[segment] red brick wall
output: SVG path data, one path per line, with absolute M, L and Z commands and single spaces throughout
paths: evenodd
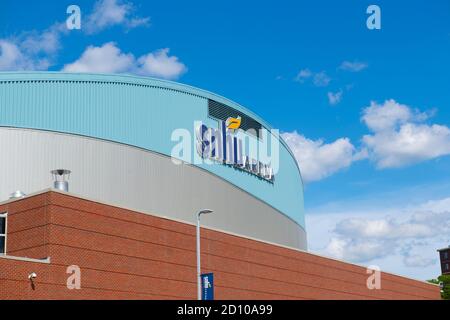
M 46 264 L 0 259 L 0 299 L 22 298 L 27 299 L 196 299 L 196 288 L 195 227 L 190 225 L 101 204 L 54 192 L 50 192 L 11 203 L 2 208 L 10 213 L 8 243 L 11 248 L 10 254 L 39 258 L 51 257 L 51 264 Z M 382 273 L 382 290 L 367 290 L 366 285 L 367 276 L 365 268 L 269 244 L 210 230 L 202 229 L 202 272 L 215 272 L 215 295 L 217 299 L 439 299 L 439 287 L 389 274 Z M 78 265 L 81 269 L 81 290 L 68 290 L 66 268 L 70 265 Z M 38 277 L 33 291 L 27 278 L 29 272 L 36 272 Z
M 27 199 L 23 201 L 18 201 L 7 204 L 0 207 L 0 212 L 8 212 L 8 226 L 7 249 L 7 254 L 13 256 L 36 258 L 39 259 L 48 257 L 49 216 L 47 211 L 49 194 L 42 194 Z

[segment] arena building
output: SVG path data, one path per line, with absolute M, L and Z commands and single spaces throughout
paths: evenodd
M 240 105 L 214 94 L 172 82 L 131 76 L 53 73 L 0 73 L 0 145 L 2 152 L 0 192 L 0 299 L 195 299 L 197 283 L 196 270 L 196 216 L 200 209 L 213 209 L 214 214 L 202 217 L 202 272 L 214 273 L 215 299 L 440 299 L 439 287 L 388 273 L 381 273 L 382 285 L 375 290 L 367 284 L 370 273 L 363 267 L 308 253 L 304 218 L 302 178 L 295 159 L 288 147 L 268 123 Z M 71 274 L 80 274 L 80 286 L 71 286 Z
M 75 194 L 139 211 L 153 213 L 194 223 L 196 211 L 203 208 L 211 208 L 215 211 L 214 218 L 204 220 L 205 226 L 300 249 L 306 249 L 306 239 L 303 204 L 303 187 L 300 172 L 294 157 L 284 142 L 279 139 L 279 169 L 271 180 L 220 162 L 210 163 L 195 161 L 196 147 L 194 139 L 190 144 L 192 149 L 184 152 L 193 155 L 177 166 L 171 156 L 178 142 L 177 133 L 186 131 L 196 138 L 195 123 L 215 129 L 229 118 L 241 118 L 240 134 L 257 141 L 267 137 L 260 136 L 260 129 L 273 129 L 266 122 L 240 105 L 214 94 L 187 86 L 160 80 L 129 76 L 51 73 L 0 73 L 0 145 L 4 155 L 0 172 L 0 199 L 6 200 L 12 192 L 19 190 L 27 194 L 47 188 L 52 184 L 50 170 L 62 168 L 71 170 L 70 190 Z M 245 130 L 254 134 L 244 134 Z

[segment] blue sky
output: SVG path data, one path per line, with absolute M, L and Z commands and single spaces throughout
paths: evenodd
M 114 0 L 88 1 L 15 1 L 3 0 L 0 5 L 0 70 L 53 70 L 134 73 L 179 81 L 218 93 L 248 107 L 284 133 L 299 161 L 306 184 L 305 196 L 310 250 L 363 264 L 378 264 L 381 269 L 420 279 L 435 277 L 439 272 L 436 248 L 450 245 L 450 62 L 450 4 L 447 0 L 425 1 L 370 1 L 354 0 L 332 1 L 263 1 L 255 2 L 229 1 L 134 1 Z M 65 30 L 66 9 L 72 3 L 82 9 L 82 30 Z M 368 30 L 366 9 L 371 3 L 381 7 L 381 30 Z

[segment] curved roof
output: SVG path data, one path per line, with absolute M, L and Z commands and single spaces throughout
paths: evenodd
M 272 125 L 252 111 L 230 99 L 206 90 L 185 84 L 162 79 L 124 74 L 81 73 L 53 72 L 0 72 L 0 81 L 30 81 L 34 80 L 39 81 L 45 80 L 49 81 L 56 80 L 79 81 L 89 81 L 130 83 L 169 89 L 186 93 L 217 101 L 233 107 L 233 108 L 246 114 L 260 123 L 268 130 L 275 128 Z M 280 141 L 293 157 L 295 159 L 293 152 L 281 136 Z M 300 173 L 301 174 L 300 168 L 298 168 Z
M 169 90 L 194 97 L 191 99 L 176 97 L 176 103 L 186 104 L 187 110 L 189 105 L 194 105 L 199 98 L 204 99 L 211 99 L 229 106 L 245 114 L 259 122 L 268 130 L 274 128 L 263 119 L 248 109 L 228 99 L 213 93 L 187 85 L 177 83 L 170 81 L 151 78 L 125 75 L 91 74 L 87 73 L 77 74 L 71 73 L 49 72 L 0 72 L 0 83 L 32 83 L 36 82 L 43 83 L 57 83 L 66 82 L 75 84 L 74 88 L 60 90 L 72 97 L 79 93 L 77 87 L 76 83 L 92 83 L 99 84 L 99 90 L 103 85 L 113 84 L 117 84 L 133 86 L 139 86 Z M 78 98 L 77 103 L 73 103 L 71 110 L 64 116 L 72 116 L 77 123 L 70 123 L 64 119 L 64 125 L 60 124 L 54 125 L 54 122 L 61 121 L 61 115 L 52 120 L 38 119 L 39 125 L 34 128 L 56 131 L 63 131 L 101 138 L 137 146 L 157 152 L 161 145 L 150 145 L 142 141 L 142 137 L 137 137 L 138 133 L 136 133 L 127 140 L 122 138 L 134 120 L 120 118 L 121 115 L 124 116 L 123 111 L 119 112 L 119 119 L 116 119 L 116 125 L 121 121 L 120 125 L 117 125 L 116 131 L 113 135 L 110 128 L 102 128 L 103 131 L 97 128 L 98 124 L 91 124 L 88 132 L 79 129 L 80 116 L 74 114 L 73 109 L 82 109 L 88 114 L 95 111 L 85 110 L 89 104 L 85 98 Z M 300 170 L 292 152 L 285 142 L 281 137 L 277 137 L 291 159 L 289 161 L 284 156 L 284 163 L 289 162 L 289 170 L 292 175 L 293 166 L 296 168 L 300 181 L 287 177 L 284 180 L 284 185 L 289 185 L 293 188 L 301 190 L 301 194 L 297 194 L 286 195 L 284 200 L 280 200 L 277 202 L 290 201 L 297 202 L 295 195 L 301 198 L 301 204 L 292 205 L 292 208 L 284 210 L 280 207 L 290 208 L 288 204 L 284 204 L 277 205 L 266 200 L 266 196 L 271 197 L 269 188 L 263 187 L 267 190 L 256 196 L 273 206 L 280 211 L 285 213 L 304 227 L 303 201 L 303 185 Z M 33 110 L 34 114 L 26 116 L 22 114 L 28 110 L 25 106 L 29 102 L 19 94 L 4 98 L 3 103 L 17 105 L 19 116 L 9 109 L 6 113 L 0 110 L 4 120 L 0 119 L 0 125 L 7 126 L 11 123 L 11 126 L 28 127 L 30 123 L 36 123 L 31 118 L 41 117 L 40 111 Z M 55 104 L 59 102 L 66 103 L 66 99 L 60 98 L 61 93 L 56 89 L 47 89 L 47 95 L 52 102 L 53 106 L 49 109 L 44 103 L 40 102 L 44 113 L 51 118 L 56 109 Z M 118 94 L 112 89 L 101 91 L 98 97 L 92 98 L 96 101 L 111 99 L 111 95 Z M 100 110 L 94 116 L 98 117 L 100 112 L 107 114 L 109 113 L 108 106 L 102 104 Z M 233 177 L 231 182 L 245 189 L 236 179 L 248 179 Z M 36 90 L 35 86 L 26 86 L 27 90 L 31 93 L 35 94 Z M 301 213 L 293 214 L 285 211 L 294 211 L 294 207 L 298 207 L 295 211 L 301 210 Z M 37 95 L 27 99 L 43 99 L 43 95 Z M 148 101 L 143 97 L 139 97 L 138 104 L 143 105 L 143 101 Z M 185 110 L 179 117 L 190 117 Z M 143 120 L 138 117 L 139 125 L 146 126 Z M 111 124 L 107 123 L 102 118 L 102 125 L 106 127 Z M 86 95 L 93 94 L 93 92 L 84 90 L 82 92 Z M 158 96 L 154 99 L 161 99 L 167 101 L 167 97 Z M 149 132 L 142 128 L 140 134 Z M 217 173 L 223 177 L 222 169 L 217 169 L 222 172 Z M 177 122 L 178 127 L 185 127 L 186 123 L 182 126 Z M 302 186 L 295 187 L 298 182 Z M 51 97 L 57 93 L 57 98 Z M 202 115 L 196 114 L 202 120 Z M 162 153 L 167 153 L 166 147 Z M 130 101 L 135 97 L 129 96 Z M 13 86 L 9 90 L 16 90 Z M 21 99 L 21 103 L 16 101 Z M 114 103 L 119 104 L 115 100 Z

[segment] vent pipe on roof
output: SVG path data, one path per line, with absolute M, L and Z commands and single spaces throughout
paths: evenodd
M 11 194 L 10 195 L 9 199 L 11 200 L 15 199 L 19 199 L 25 197 L 26 195 L 25 193 L 19 190 Z
M 70 170 L 62 169 L 58 169 L 56 170 L 52 170 L 51 173 L 53 175 L 54 183 L 54 188 L 65 192 L 69 192 L 69 183 L 68 181 L 70 177 L 71 172 Z

